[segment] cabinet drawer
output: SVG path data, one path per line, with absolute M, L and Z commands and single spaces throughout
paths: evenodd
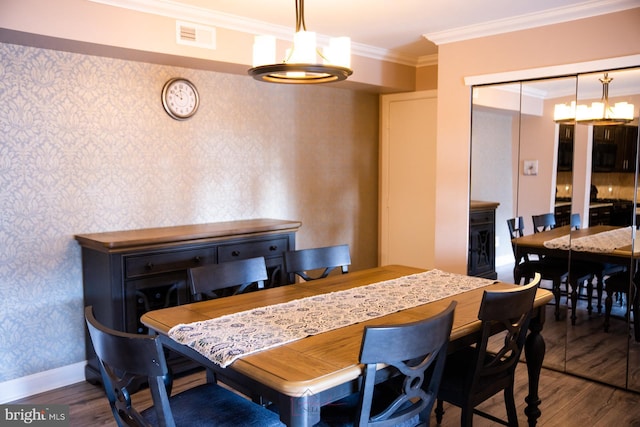
M 480 224 L 493 223 L 494 221 L 494 215 L 495 215 L 494 211 L 475 211 L 470 214 L 470 225 Z
M 235 260 L 262 256 L 266 258 L 282 256 L 282 253 L 288 249 L 288 241 L 285 237 L 278 239 L 274 239 L 233 244 L 227 245 L 223 245 L 218 248 L 218 258 L 219 262 L 225 262 Z
M 130 278 L 165 272 L 184 270 L 189 268 L 216 262 L 214 249 L 199 249 L 197 250 L 187 250 L 128 257 L 125 260 L 125 265 L 126 277 Z

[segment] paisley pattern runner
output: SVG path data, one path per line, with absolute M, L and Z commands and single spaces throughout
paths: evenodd
M 572 250 L 587 252 L 602 253 L 610 253 L 617 249 L 630 245 L 632 241 L 632 237 L 633 227 L 626 227 L 598 233 L 593 235 L 576 238 L 570 238 L 570 234 L 544 242 L 544 247 L 552 249 L 559 249 L 568 250 L 570 245 Z
M 169 331 L 169 336 L 177 342 L 191 347 L 221 367 L 226 367 L 240 357 L 295 341 L 307 337 L 414 307 L 491 284 L 497 281 L 449 273 L 438 270 L 425 272 L 342 291 L 318 295 L 232 314 L 204 321 L 177 325 Z

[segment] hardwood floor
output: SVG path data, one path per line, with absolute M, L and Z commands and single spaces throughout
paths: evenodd
M 538 426 L 549 427 L 595 427 L 624 426 L 640 427 L 640 394 L 626 391 L 549 369 L 542 369 L 539 392 L 542 415 L 538 422 Z M 83 382 L 17 401 L 12 403 L 37 404 L 62 404 L 69 405 L 70 417 L 70 426 L 116 426 L 102 388 Z M 547 343 L 546 364 L 564 366 L 565 351 L 560 343 L 566 340 L 566 329 L 563 322 L 554 322 L 550 305 L 543 335 Z M 521 362 L 516 372 L 516 402 L 518 406 L 519 421 L 521 426 L 528 425 L 524 412 L 528 384 L 526 366 Z M 478 407 L 500 418 L 507 418 L 501 393 Z M 176 379 L 174 386 L 174 392 L 205 382 L 204 373 L 196 373 L 188 376 Z M 449 405 L 445 405 L 445 413 L 442 426 L 446 427 L 459 425 L 460 410 Z M 143 390 L 133 395 L 133 404 L 140 409 L 150 406 L 151 402 L 148 390 Z M 494 427 L 496 423 L 476 416 L 473 423 L 477 427 Z M 597 345 L 591 346 L 591 353 L 608 347 L 602 343 L 606 336 L 593 332 L 593 336 L 600 337 Z M 611 368 L 614 362 L 609 354 L 606 365 L 603 369 Z M 640 350 L 635 359 L 630 358 L 630 364 L 633 360 L 640 367 Z M 437 425 L 433 415 L 431 425 Z M 636 375 L 640 385 L 640 371 Z M 501 275 L 500 280 L 509 281 Z M 601 322 L 596 317 L 594 322 Z M 566 318 L 565 310 L 562 318 Z
M 537 424 L 543 427 L 593 427 L 628 426 L 640 427 L 640 395 L 546 369 L 542 370 L 540 385 L 540 394 L 542 415 Z M 70 406 L 70 426 L 84 427 L 89 426 L 116 426 L 107 401 L 101 388 L 84 382 L 72 385 L 15 402 L 29 404 L 65 404 Z M 520 364 L 517 370 L 516 393 L 520 425 L 525 426 L 527 422 L 524 413 L 524 399 L 527 393 L 527 376 L 525 364 Z M 502 418 L 506 417 L 501 394 L 482 404 L 479 408 Z M 175 392 L 204 382 L 204 373 L 198 373 L 175 380 Z M 446 404 L 442 426 L 451 427 L 459 425 L 460 410 Z M 133 395 L 134 405 L 142 409 L 150 405 L 150 396 L 148 390 L 143 390 Z M 497 424 L 476 416 L 473 423 L 477 427 L 489 427 Z M 434 416 L 431 425 L 436 425 Z

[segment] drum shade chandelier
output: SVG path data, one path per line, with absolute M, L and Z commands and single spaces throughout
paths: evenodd
M 634 105 L 626 102 L 619 102 L 612 105 L 609 103 L 608 96 L 609 85 L 613 79 L 606 72 L 603 78 L 599 79 L 603 86 L 601 102 L 594 102 L 590 105 L 576 105 L 575 100 L 568 104 L 556 104 L 554 110 L 554 120 L 559 123 L 575 124 L 574 123 L 598 126 L 623 124 L 632 121 L 634 117 Z
M 295 0 L 296 12 L 296 28 L 292 47 L 286 51 L 285 59 L 280 63 L 275 63 L 276 53 L 276 40 L 274 36 L 259 35 L 255 37 L 253 48 L 253 67 L 248 70 L 249 74 L 257 80 L 274 83 L 312 84 L 333 82 L 344 80 L 353 73 L 350 67 L 350 37 L 339 37 L 330 39 L 329 46 L 320 51 L 316 46 L 316 33 L 307 31 L 304 16 L 304 0 Z

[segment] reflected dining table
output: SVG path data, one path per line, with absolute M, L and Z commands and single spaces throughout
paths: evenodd
M 626 227 L 603 225 L 598 225 L 575 230 L 571 230 L 570 226 L 564 226 L 512 239 L 515 258 L 520 260 L 526 255 L 550 256 L 550 257 L 567 259 L 567 267 L 569 262 L 569 248 L 571 248 L 571 260 L 615 264 L 629 268 L 632 275 L 637 271 L 637 262 L 640 257 L 640 245 L 633 246 L 631 238 L 631 228 Z M 616 244 L 609 239 L 598 238 L 608 234 L 628 230 L 628 239 Z M 638 302 L 638 298 L 634 298 L 632 302 L 634 306 L 634 322 L 636 330 L 640 332 L 640 317 L 636 315 Z M 576 307 L 578 293 L 578 289 L 571 289 L 571 295 L 572 307 Z M 571 316 L 572 324 L 575 324 L 576 316 L 576 311 L 572 308 Z M 612 247 L 599 247 L 599 242 L 608 242 Z M 602 292 L 602 283 L 598 283 L 598 293 L 600 299 Z M 559 241 L 565 240 L 562 245 L 555 245 L 550 243 Z M 556 318 L 560 307 L 556 306 Z
M 477 317 L 483 291 L 512 289 L 517 285 L 488 281 L 485 286 L 365 321 L 349 325 L 240 357 L 224 369 L 189 346 L 176 341 L 169 336 L 169 331 L 178 325 L 202 321 L 257 308 L 293 301 L 298 299 L 337 292 L 412 275 L 426 270 L 396 265 L 390 265 L 331 276 L 323 279 L 267 289 L 223 298 L 149 311 L 141 317 L 142 323 L 157 333 L 164 346 L 199 363 L 234 384 L 238 384 L 276 405 L 283 423 L 289 426 L 312 426 L 320 420 L 320 407 L 357 391 L 362 370 L 358 360 L 363 330 L 366 325 L 395 324 L 411 322 L 430 317 L 445 309 L 452 300 L 457 301 L 449 348 L 450 353 L 477 340 L 480 329 L 480 322 Z M 525 348 L 529 385 L 525 411 L 530 426 L 536 425 L 541 413 L 539 406 L 538 387 L 545 347 L 541 332 L 545 318 L 544 305 L 552 299 L 552 292 L 539 288 L 534 303 L 534 309 Z

